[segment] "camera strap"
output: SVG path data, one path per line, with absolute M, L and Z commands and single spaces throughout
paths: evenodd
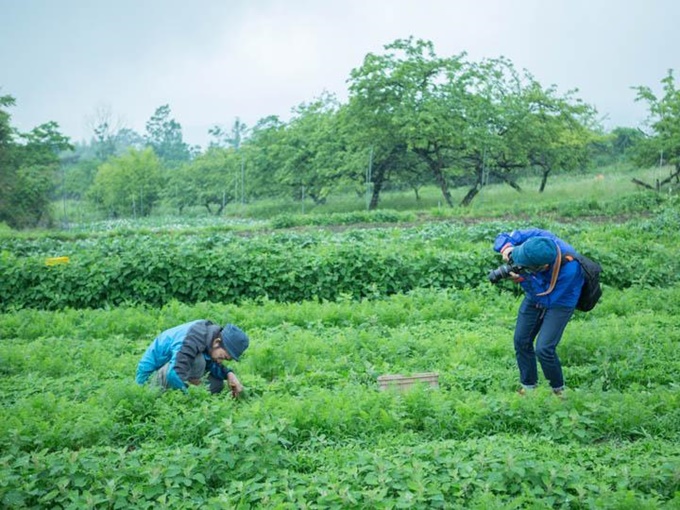
M 550 294 L 554 289 L 562 263 L 562 257 L 560 248 L 558 243 L 555 243 L 557 250 L 557 255 L 553 265 L 550 284 L 548 289 L 544 292 L 536 294 L 536 296 L 544 296 Z

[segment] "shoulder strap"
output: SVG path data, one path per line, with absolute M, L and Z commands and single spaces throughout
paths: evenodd
M 552 272 L 550 285 L 548 289 L 544 292 L 536 294 L 538 296 L 543 296 L 547 295 L 553 291 L 557 280 L 560 269 L 561 269 L 562 259 L 561 251 L 558 243 L 555 243 L 557 250 L 557 255 L 554 263 L 553 264 L 553 268 Z

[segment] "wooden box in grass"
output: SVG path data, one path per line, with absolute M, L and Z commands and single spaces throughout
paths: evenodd
M 400 391 L 406 391 L 419 384 L 425 384 L 435 388 L 439 388 L 438 373 L 432 372 L 428 372 L 426 373 L 419 373 L 408 376 L 397 374 L 380 375 L 377 380 L 379 384 L 380 390 L 394 389 Z

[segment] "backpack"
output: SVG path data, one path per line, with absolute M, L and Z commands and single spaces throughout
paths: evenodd
M 592 310 L 599 300 L 602 294 L 602 290 L 599 279 L 602 268 L 600 264 L 583 255 L 578 254 L 573 256 L 574 260 L 578 261 L 582 268 L 584 273 L 584 282 L 576 308 L 578 310 L 585 312 Z

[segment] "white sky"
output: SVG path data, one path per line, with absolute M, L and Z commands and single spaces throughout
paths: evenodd
M 10 110 L 13 125 L 25 132 L 46 121 L 57 120 L 63 133 L 76 141 L 91 137 L 92 121 L 98 111 L 109 111 L 114 120 L 143 134 L 146 122 L 158 106 L 169 103 L 173 116 L 182 126 L 186 142 L 206 146 L 209 128 L 217 124 L 229 128 L 237 116 L 251 128 L 260 118 L 275 114 L 288 121 L 292 108 L 329 90 L 345 101 L 350 70 L 360 66 L 367 52 L 380 53 L 386 43 L 411 36 L 433 41 L 437 55 L 448 56 L 467 51 L 470 60 L 503 56 L 532 73 L 544 86 L 556 84 L 560 93 L 578 87 L 580 97 L 597 107 L 607 127 L 640 125 L 646 117 L 646 106 L 636 102 L 632 86 L 645 85 L 657 90 L 670 67 L 680 74 L 680 1 L 672 0 L 15 0 L 0 0 L 0 95 L 14 95 L 18 105 Z

